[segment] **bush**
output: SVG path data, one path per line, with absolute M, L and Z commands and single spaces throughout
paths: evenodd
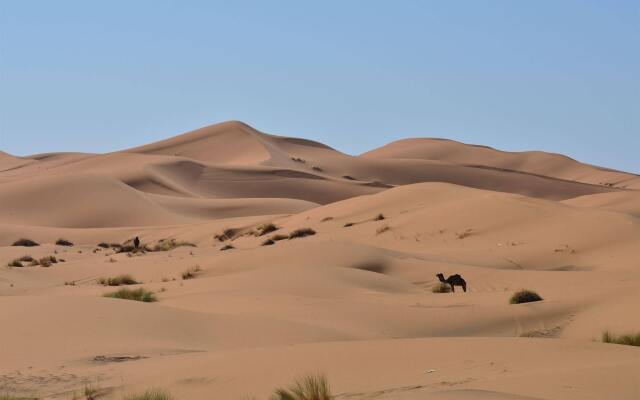
M 319 374 L 317 375 L 309 375 L 296 380 L 288 389 L 280 388 L 275 391 L 271 398 L 273 400 L 330 400 L 332 397 L 327 379 L 324 375 Z
M 106 249 L 110 247 L 110 245 L 108 243 L 102 242 L 98 244 L 97 247 L 104 248 Z
M 49 267 L 53 264 L 58 262 L 58 261 L 55 256 L 45 256 L 47 257 L 43 257 L 38 260 L 38 264 L 43 267 Z
M 228 244 L 224 246 L 220 249 L 220 251 L 224 251 L 234 249 L 236 248 L 233 246 L 234 245 Z
M 526 290 L 522 290 L 513 294 L 510 300 L 510 304 L 518 304 L 530 302 L 534 302 L 543 300 L 543 298 L 533 291 Z
M 185 241 L 178 241 L 175 239 L 171 239 L 169 240 L 162 240 L 157 243 L 150 251 L 169 251 L 179 247 L 187 246 L 188 247 L 198 247 L 193 243 Z
M 184 280 L 195 278 L 196 274 L 197 274 L 202 270 L 200 266 L 199 265 L 195 265 L 195 266 L 183 272 L 181 276 L 182 276 L 183 281 Z
M 605 331 L 602 335 L 602 342 L 615 344 L 635 346 L 640 346 L 640 333 L 634 333 L 626 334 L 618 336 L 609 332 L 610 331 Z
M 109 278 L 102 278 L 98 279 L 98 283 L 102 285 L 109 286 L 132 285 L 142 283 L 135 280 L 132 276 L 127 274 L 122 274 L 124 275 L 119 275 L 115 277 Z
M 439 282 L 439 283 L 432 287 L 432 292 L 435 293 L 448 293 L 452 292 L 451 286 L 448 284 L 441 282 Z
M 13 243 L 12 246 L 16 246 L 31 247 L 39 246 L 39 243 L 29 239 L 21 238 Z
M 20 268 L 24 267 L 24 266 L 19 259 L 15 259 L 13 260 L 6 265 L 9 267 L 15 267 Z
M 354 225 L 356 223 L 349 222 L 347 223 L 346 224 L 345 222 L 344 227 L 350 227 Z
M 75 244 L 70 241 L 62 238 L 59 238 L 55 243 L 56 245 L 63 246 L 72 246 Z
M 263 241 L 261 245 L 264 246 L 272 245 L 275 244 L 275 241 L 271 239 L 266 239 L 268 240 Z
M 378 221 L 386 219 L 385 218 L 385 216 L 381 213 L 377 215 L 374 219 L 374 221 Z
M 315 235 L 316 233 L 313 229 L 309 228 L 301 228 L 292 232 L 289 236 L 289 240 L 297 238 L 299 238 L 307 236 Z
M 233 239 L 238 231 L 238 229 L 227 228 L 220 234 L 218 234 L 214 235 L 214 239 L 218 240 L 218 241 L 222 242 Z
M 292 160 L 296 162 L 302 163 L 306 163 L 306 160 L 305 160 L 301 158 L 291 157 L 291 161 Z
M 263 224 L 261 225 L 257 228 L 258 232 L 257 231 L 257 236 L 262 236 L 269 233 L 276 231 L 280 228 L 275 225 L 276 224 L 270 223 L 266 223 L 268 224 Z
M 121 299 L 138 301 L 147 302 L 153 302 L 158 301 L 154 293 L 143 288 L 133 289 L 124 288 L 117 291 L 104 294 L 103 297 L 116 298 Z
M 270 240 L 277 241 L 288 239 L 289 236 L 280 234 L 276 234 L 271 237 Z
M 169 392 L 161 389 L 151 389 L 142 393 L 136 394 L 129 394 L 124 396 L 122 400 L 172 400 L 174 399 Z

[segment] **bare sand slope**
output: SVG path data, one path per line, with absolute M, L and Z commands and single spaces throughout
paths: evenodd
M 610 193 L 593 195 L 587 195 L 578 197 L 564 201 L 563 203 L 578 207 L 597 208 L 624 213 L 634 216 L 640 217 L 640 191 L 627 191 L 625 192 Z
M 377 159 L 417 159 L 447 161 L 465 165 L 494 168 L 525 172 L 591 184 L 640 189 L 640 177 L 636 175 L 582 163 L 563 155 L 539 151 L 511 152 L 502 151 L 486 146 L 465 144 L 453 140 L 420 138 L 421 139 L 408 139 L 396 141 L 363 154 L 362 157 Z

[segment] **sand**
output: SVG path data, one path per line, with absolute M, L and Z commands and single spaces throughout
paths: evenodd
M 511 153 L 439 139 L 411 139 L 393 143 L 360 156 L 349 156 L 318 142 L 263 133 L 233 120 L 137 148 L 107 154 L 53 153 L 22 158 L 0 152 L 0 392 L 69 400 L 88 384 L 99 387 L 102 399 L 120 399 L 124 394 L 151 387 L 167 388 L 177 399 L 267 399 L 273 389 L 307 373 L 323 372 L 338 399 L 640 399 L 640 348 L 600 342 L 603 330 L 620 334 L 640 331 L 637 307 L 640 301 L 640 195 L 637 175 L 584 164 L 560 155 L 540 152 Z M 117 288 L 99 285 L 98 278 L 129 274 L 157 296 L 158 302 L 147 303 L 102 297 Z M 129 253 L 96 247 L 98 243 L 122 243 L 138 235 L 149 248 L 169 238 L 194 244 L 170 250 Z M 468 292 L 432 293 L 437 273 L 461 274 L 468 282 Z M 7 267 L 8 262 L 24 255 L 39 258 L 51 255 L 65 260 L 48 266 Z M 509 305 L 510 295 L 523 288 L 537 291 L 545 300 L 526 304 Z M 274 235 L 287 235 L 301 228 L 312 228 L 314 235 L 262 245 Z M 10 246 L 23 236 L 41 243 L 36 247 Z M 274 223 L 277 231 L 259 237 L 260 225 Z M 72 241 L 73 247 L 54 244 L 59 237 Z M 192 280 L 181 277 L 186 270 L 195 270 Z M 215 238 L 226 231 L 228 240 Z

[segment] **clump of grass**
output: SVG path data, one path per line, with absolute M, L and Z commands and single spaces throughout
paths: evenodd
M 432 292 L 435 293 L 448 293 L 452 292 L 451 286 L 450 285 L 445 283 L 440 282 L 433 286 L 432 288 Z
M 387 225 L 383 225 L 376 230 L 376 234 L 381 234 L 390 230 L 391 228 Z
M 219 240 L 217 241 L 223 242 L 227 240 L 230 240 L 234 238 L 238 230 L 237 229 L 227 228 L 222 233 L 214 235 L 214 239 Z
M 616 344 L 634 346 L 640 346 L 640 332 L 621 335 L 616 335 L 608 331 L 604 331 L 602 334 L 602 342 Z
M 257 231 L 257 236 L 262 236 L 272 232 L 276 231 L 280 228 L 279 227 L 272 223 L 268 223 L 258 226 Z
M 182 246 L 191 247 L 198 247 L 193 243 L 185 241 L 178 241 L 175 239 L 171 239 L 169 240 L 161 240 L 150 250 L 155 251 L 169 251 L 179 247 L 184 247 Z
M 39 246 L 39 243 L 36 242 L 30 239 L 22 238 L 14 242 L 12 245 L 13 246 L 32 247 Z
M 231 244 L 228 244 L 224 246 L 220 249 L 220 251 L 224 251 L 234 249 L 236 248 Z
M 301 158 L 291 157 L 291 161 L 292 160 L 296 162 L 302 163 L 306 163 L 306 160 L 305 160 Z
M 97 244 L 97 247 L 104 248 L 106 249 L 110 247 L 110 245 L 109 244 L 105 242 L 102 242 Z
M 89 385 L 85 385 L 83 393 L 85 397 L 86 400 L 93 400 L 97 399 L 99 394 L 99 390 L 98 387 L 91 384 L 87 384 Z
M 350 227 L 354 225 L 355 225 L 355 223 L 349 222 L 347 223 L 346 223 L 342 226 L 345 227 Z
M 25 267 L 19 259 L 15 259 L 11 261 L 6 265 L 9 267 L 13 267 L 20 268 Z
M 56 245 L 63 246 L 73 246 L 74 244 L 74 243 L 70 241 L 63 238 L 59 238 L 55 243 Z
M 126 274 L 122 274 L 115 277 L 107 278 L 99 278 L 97 282 L 102 285 L 109 286 L 132 285 L 138 284 L 142 283 L 137 281 L 130 275 Z
M 310 228 L 300 228 L 290 233 L 289 238 L 289 240 L 302 237 L 314 235 L 316 234 L 315 230 L 314 230 Z
M 510 299 L 510 304 L 518 304 L 530 302 L 534 302 L 543 300 L 543 298 L 537 293 L 533 291 L 527 290 L 520 290 L 512 295 Z
M 271 239 L 266 239 L 268 240 L 263 241 L 261 245 L 264 246 L 274 245 L 275 243 L 275 241 Z
M 135 394 L 129 394 L 124 396 L 122 400 L 174 400 L 174 398 L 168 391 L 160 389 L 149 389 L 144 392 Z
M 138 301 L 147 302 L 153 302 L 158 301 L 154 293 L 143 288 L 133 289 L 123 288 L 114 292 L 110 292 L 103 295 L 103 297 L 116 298 L 121 299 Z
M 76 282 L 74 281 L 65 281 L 64 284 L 66 286 L 76 286 Z
M 287 388 L 282 388 L 276 389 L 270 400 L 330 400 L 332 396 L 327 378 L 321 374 L 315 375 L 307 375 L 297 380 Z
M 381 213 L 377 215 L 374 219 L 374 221 L 378 221 L 386 219 L 385 218 L 385 216 Z
M 182 273 L 182 276 L 181 274 L 183 280 L 191 279 L 195 278 L 198 273 L 202 271 L 201 267 L 199 265 L 195 265 L 195 266 L 190 268 Z
M 288 237 L 287 235 L 277 234 L 272 236 L 271 236 L 270 240 L 274 241 L 274 242 L 282 240 L 288 239 Z
M 322 172 L 323 170 L 323 169 L 317 166 L 313 166 L 312 169 L 313 170 L 318 172 Z
M 47 257 L 43 257 L 38 260 L 38 264 L 42 267 L 49 267 L 53 264 L 58 262 L 58 261 L 55 256 L 45 256 Z

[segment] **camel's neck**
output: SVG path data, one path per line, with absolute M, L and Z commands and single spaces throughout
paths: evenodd
M 448 282 L 444 279 L 444 278 L 443 276 L 438 276 L 439 280 L 444 283 Z

